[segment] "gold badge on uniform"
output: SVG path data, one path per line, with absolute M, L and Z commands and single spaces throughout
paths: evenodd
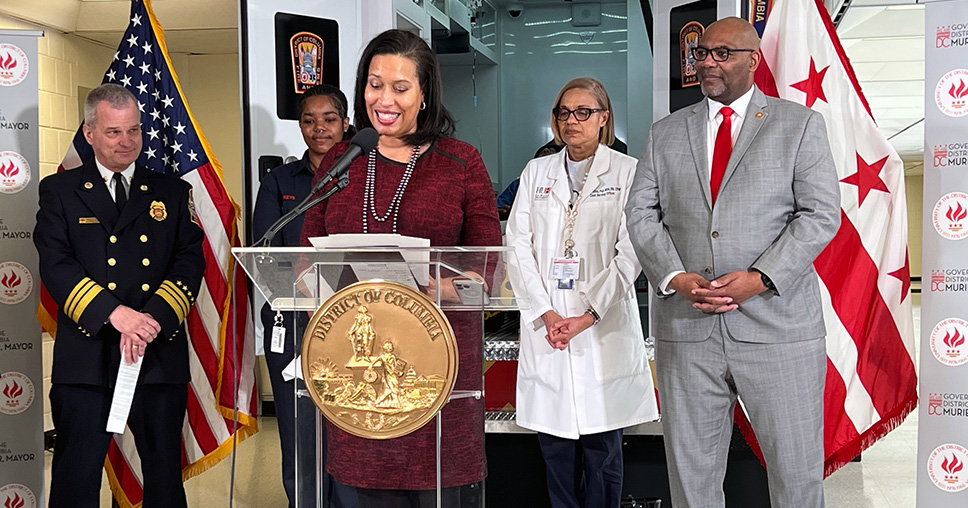
M 160 201 L 152 201 L 149 211 L 150 216 L 157 221 L 164 221 L 167 217 L 167 211 L 164 203 Z
M 90 182 L 85 182 L 84 184 L 84 188 L 89 190 L 93 188 L 93 184 Z
M 193 189 L 189 189 L 188 209 L 190 213 L 190 218 L 193 223 L 200 226 L 198 217 L 196 209 L 194 204 L 193 197 Z
M 98 224 L 99 220 L 95 217 L 79 217 L 78 222 L 80 224 Z
M 302 365 L 311 397 L 329 421 L 343 430 L 357 436 L 373 439 L 387 439 L 409 434 L 433 419 L 450 396 L 458 371 L 458 355 L 455 335 L 445 315 L 426 295 L 402 284 L 380 281 L 355 283 L 335 293 L 315 311 L 303 338 Z

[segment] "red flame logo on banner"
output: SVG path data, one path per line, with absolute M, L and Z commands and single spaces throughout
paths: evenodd
M 954 334 L 946 333 L 943 342 L 949 347 L 954 348 L 963 345 L 965 341 L 964 338 L 956 328 Z
M 6 161 L 8 162 L 0 165 L 0 176 L 7 178 L 11 178 L 17 175 L 20 171 L 16 164 L 13 163 L 13 161 Z
M 13 399 L 23 394 L 23 388 L 15 381 L 13 381 L 12 384 L 6 385 L 3 390 L 3 394 L 9 399 Z
M 955 99 L 960 99 L 968 95 L 968 85 L 965 84 L 963 80 L 959 80 L 959 85 L 956 90 L 954 83 L 953 82 L 948 92 L 951 97 Z
M 959 356 L 960 352 L 959 348 L 966 342 L 964 336 L 956 327 L 953 334 L 946 332 L 943 342 L 948 347 L 946 354 L 950 357 L 954 358 Z
M 17 274 L 11 271 L 4 275 L 0 280 L 0 284 L 8 288 L 14 288 L 21 284 L 22 280 Z
M 956 207 L 952 208 L 949 204 L 948 210 L 945 216 L 953 223 L 957 223 L 965 219 L 968 215 L 968 211 L 958 202 Z
M 952 483 L 956 482 L 958 478 L 956 474 L 962 470 L 965 465 L 953 454 L 949 460 L 946 456 L 941 466 L 945 473 L 945 481 Z
M 4 504 L 4 508 L 23 508 L 25 505 L 25 500 L 19 496 L 16 492 L 13 497 L 7 497 Z
M 16 67 L 17 62 L 15 58 L 9 53 L 5 53 L 5 57 L 0 59 L 0 69 L 7 71 L 9 71 Z

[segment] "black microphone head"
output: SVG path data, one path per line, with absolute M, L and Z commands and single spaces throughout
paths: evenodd
M 357 145 L 362 149 L 365 154 L 375 149 L 378 143 L 379 135 L 373 128 L 366 128 L 359 131 L 350 141 L 351 145 Z

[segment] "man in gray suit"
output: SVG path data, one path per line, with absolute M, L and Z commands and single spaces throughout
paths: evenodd
M 812 262 L 838 230 L 840 219 L 839 185 L 822 115 L 794 103 L 766 96 L 753 85 L 754 71 L 760 63 L 759 40 L 751 24 L 739 18 L 726 18 L 708 26 L 694 54 L 705 100 L 654 123 L 637 169 L 626 210 L 629 232 L 644 270 L 659 295 L 652 304 L 652 324 L 657 343 L 657 371 L 673 506 L 679 508 L 724 507 L 723 483 L 735 401 L 741 397 L 767 462 L 772 508 L 818 508 L 823 506 L 823 394 L 826 369 L 825 334 L 818 280 Z

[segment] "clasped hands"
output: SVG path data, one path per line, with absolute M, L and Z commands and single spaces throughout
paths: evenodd
M 139 356 L 143 356 L 147 345 L 154 340 L 161 330 L 159 323 L 149 314 L 137 311 L 124 305 L 119 305 L 109 316 L 109 323 L 121 333 L 120 351 L 125 362 L 130 364 L 135 362 Z
M 551 347 L 555 349 L 563 350 L 567 348 L 571 340 L 578 334 L 594 324 L 595 318 L 587 312 L 580 315 L 566 318 L 562 318 L 558 313 L 553 310 L 548 310 L 541 317 L 548 332 L 545 337 Z
M 673 289 L 692 303 L 694 308 L 708 314 L 715 314 L 728 312 L 734 310 L 744 301 L 766 290 L 759 273 L 755 271 L 733 271 L 711 281 L 706 279 L 698 273 L 680 273 L 671 280 L 668 287 Z

